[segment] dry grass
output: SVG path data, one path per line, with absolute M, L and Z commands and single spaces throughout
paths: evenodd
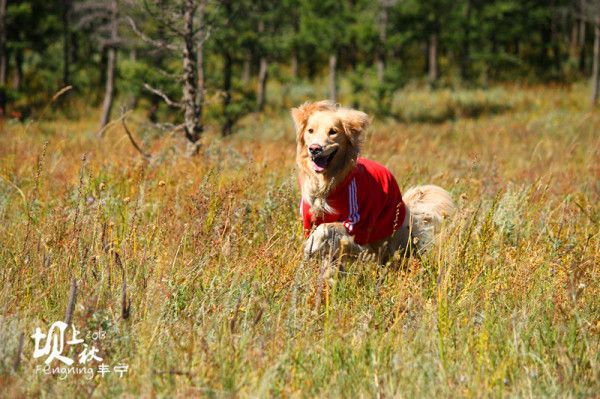
M 301 225 L 297 212 L 299 196 L 294 173 L 292 124 L 286 115 L 244 119 L 237 136 L 224 141 L 209 133 L 200 156 L 191 160 L 176 154 L 183 143 L 170 136 L 144 141 L 157 157 L 145 164 L 117 124 L 99 141 L 93 131 L 96 119 L 35 121 L 27 125 L 5 123 L 0 134 L 0 384 L 5 396 L 229 396 L 427 397 L 484 396 L 590 396 L 600 391 L 600 134 L 600 114 L 588 112 L 584 87 L 499 88 L 487 93 L 408 93 L 394 101 L 405 113 L 436 124 L 376 121 L 368 136 L 365 154 L 389 166 L 405 189 L 415 183 L 433 183 L 448 188 L 458 200 L 461 212 L 444 229 L 442 244 L 421 261 L 409 260 L 395 270 L 368 263 L 352 264 L 347 275 L 324 284 L 317 263 L 301 263 Z M 84 333 L 102 328 L 108 333 L 100 348 L 106 362 L 130 364 L 130 374 L 124 379 L 111 375 L 90 380 L 71 376 L 64 380 L 35 373 L 31 335 L 35 327 L 65 318 L 73 277 L 78 287 L 71 319 Z M 26 337 L 20 364 L 12 371 L 21 333 Z M 447 108 L 454 110 L 451 119 L 441 118 Z M 142 131 L 142 123 L 132 123 L 133 130 Z M 430 105 L 417 104 L 426 97 Z

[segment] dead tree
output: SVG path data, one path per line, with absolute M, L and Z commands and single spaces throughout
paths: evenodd
M 198 141 L 203 130 L 200 121 L 200 113 L 196 93 L 197 88 L 196 57 L 196 45 L 194 35 L 194 17 L 197 7 L 194 0 L 185 0 L 183 16 L 183 50 L 182 54 L 183 62 L 183 81 L 182 104 L 184 112 L 185 135 L 193 146 L 192 152 L 197 152 Z
M 106 72 L 105 91 L 102 109 L 100 128 L 101 129 L 107 125 L 109 121 L 114 99 L 115 85 L 115 77 L 117 57 L 118 31 L 118 5 L 117 0 L 111 0 L 109 7 L 109 18 L 110 40 L 106 43 L 107 51 L 107 59 Z
M 159 88 L 152 87 L 149 83 L 144 84 L 145 89 L 158 96 L 170 107 L 180 109 L 183 113 L 184 121 L 180 126 L 183 130 L 188 141 L 188 155 L 197 154 L 200 147 L 200 141 L 203 131 L 202 114 L 205 86 L 203 62 L 204 43 L 210 32 L 205 25 L 204 15 L 206 7 L 206 0 L 179 0 L 167 1 L 163 0 L 155 1 L 154 8 L 149 0 L 144 2 L 144 10 L 145 16 L 150 18 L 164 30 L 164 38 L 158 39 L 153 39 L 140 30 L 132 17 L 127 18 L 131 28 L 144 43 L 155 49 L 162 49 L 167 50 L 181 57 L 182 65 L 182 70 L 177 80 L 183 82 L 181 96 L 178 101 L 173 100 Z
M 104 84 L 105 88 L 100 123 L 99 134 L 105 131 L 104 127 L 109 123 L 115 95 L 115 87 L 117 59 L 118 49 L 124 44 L 119 35 L 119 27 L 122 21 L 119 12 L 119 0 L 101 1 L 103 0 L 90 0 L 80 3 L 73 4 L 73 9 L 74 29 L 80 29 L 85 28 L 93 31 L 95 40 L 100 48 L 106 51 L 105 79 Z

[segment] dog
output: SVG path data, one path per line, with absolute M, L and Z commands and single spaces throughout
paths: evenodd
M 443 220 L 454 212 L 455 206 L 450 194 L 442 188 L 434 185 L 418 186 L 408 189 L 403 196 L 394 177 L 388 169 L 378 163 L 359 156 L 363 135 L 370 123 L 368 115 L 361 111 L 340 107 L 328 101 L 306 103 L 290 110 L 295 127 L 297 143 L 296 159 L 301 194 L 300 213 L 303 219 L 305 235 L 304 256 L 308 259 L 318 254 L 331 257 L 367 255 L 376 257 L 380 263 L 385 263 L 396 253 L 406 256 L 423 253 L 433 244 L 436 230 Z

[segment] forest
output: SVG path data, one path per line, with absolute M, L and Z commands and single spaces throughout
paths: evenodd
M 341 100 L 385 116 L 393 113 L 390 103 L 393 93 L 408 85 L 439 87 L 486 87 L 495 82 L 562 83 L 591 79 L 591 101 L 595 104 L 598 97 L 598 75 L 600 2 L 589 0 L 463 0 L 457 1 L 369 0 L 80 0 L 42 1 L 2 0 L 0 4 L 0 113 L 6 117 L 24 119 L 45 105 L 54 94 L 67 86 L 71 91 L 57 108 L 67 109 L 70 98 L 85 98 L 88 105 L 102 105 L 99 130 L 115 117 L 115 101 L 122 107 L 145 109 L 151 122 L 169 122 L 184 133 L 192 146 L 199 140 L 206 125 L 217 127 L 225 137 L 235 131 L 235 123 L 243 116 L 290 103 L 286 89 L 278 99 L 269 98 L 267 87 L 269 80 L 288 88 L 307 82 L 327 86 L 325 95 L 334 102 Z M 362 94 L 372 99 L 371 104 L 359 104 Z M 347 85 L 340 94 L 340 79 L 344 79 Z

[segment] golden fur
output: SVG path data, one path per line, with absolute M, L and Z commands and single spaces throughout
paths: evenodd
M 297 151 L 296 158 L 302 195 L 311 208 L 311 213 L 317 217 L 331 210 L 326 201 L 329 194 L 347 175 L 355 166 L 360 150 L 362 135 L 369 125 L 369 116 L 363 112 L 340 107 L 328 101 L 308 102 L 291 110 L 297 137 Z M 330 223 L 322 224 L 313 231 L 305 244 L 304 251 L 307 258 L 317 253 L 337 256 L 343 250 L 352 254 L 368 253 L 377 256 L 383 263 L 399 250 L 405 255 L 415 251 L 419 253 L 429 248 L 433 242 L 435 230 L 442 220 L 453 213 L 455 208 L 451 196 L 446 190 L 434 185 L 412 187 L 404 193 L 403 197 L 407 210 L 404 225 L 390 237 L 364 246 L 356 244 L 341 223 Z M 312 145 L 318 147 L 329 160 L 323 171 L 314 161 L 309 149 Z

